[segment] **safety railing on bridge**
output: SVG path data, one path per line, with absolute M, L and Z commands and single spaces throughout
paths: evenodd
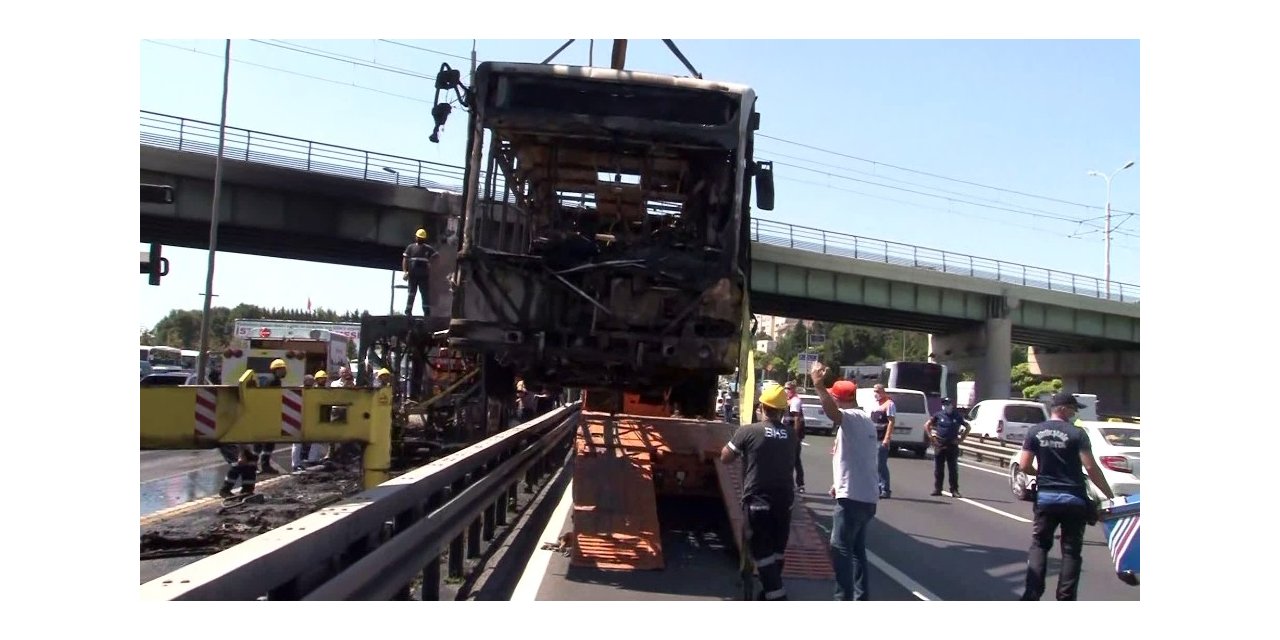
M 344 177 L 393 183 L 402 186 L 461 192 L 464 176 L 462 167 L 350 148 L 227 126 L 222 157 Z M 140 142 L 144 145 L 215 156 L 218 152 L 219 124 L 143 111 L 140 116 Z
M 1111 281 L 1109 296 L 1103 279 L 1009 262 L 767 220 L 752 219 L 752 240 L 763 243 L 858 259 L 912 267 L 1097 298 L 1139 303 L 1139 286 Z M 465 174 L 462 167 L 373 152 L 232 127 L 228 126 L 223 157 L 339 176 L 460 193 Z M 144 111 L 140 115 L 140 144 L 209 155 L 217 155 L 219 130 L 218 124 Z M 506 202 L 511 200 L 500 175 L 495 175 L 497 188 Z M 481 172 L 482 180 L 487 179 L 487 172 Z
M 1104 299 L 1108 298 L 1105 281 L 1099 278 L 906 244 L 772 221 L 752 219 L 752 240 L 761 243 L 863 260 L 930 270 L 945 273 L 992 280 L 1007 283 Z M 1110 285 L 1110 300 L 1134 303 L 1139 302 L 1139 286 L 1112 281 Z
M 464 560 L 479 556 L 485 546 L 495 539 L 495 529 L 504 525 L 522 483 L 528 488 L 542 481 L 567 460 L 581 407 L 575 402 L 388 481 L 372 489 L 146 583 L 140 587 L 143 600 L 371 600 L 408 599 L 418 583 L 422 600 L 439 600 L 442 564 L 446 564 L 449 577 L 462 578 Z

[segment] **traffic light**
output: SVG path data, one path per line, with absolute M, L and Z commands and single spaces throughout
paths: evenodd
M 141 184 L 141 203 L 170 204 L 174 203 L 174 190 L 171 186 L 163 185 Z
M 161 256 L 161 249 L 162 245 L 154 243 L 150 245 L 150 252 L 145 252 L 140 254 L 140 273 L 149 275 L 148 281 L 151 286 L 158 286 L 160 283 L 160 278 L 167 275 L 169 271 L 169 263 L 167 259 Z

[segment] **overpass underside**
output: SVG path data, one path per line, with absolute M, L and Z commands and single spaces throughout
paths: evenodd
M 402 248 L 412 241 L 414 230 L 425 227 L 434 239 L 440 239 L 447 227 L 447 218 L 460 212 L 457 196 L 416 188 L 309 172 L 224 157 L 219 222 L 218 249 L 233 252 L 372 268 L 399 269 Z M 140 182 L 174 187 L 174 204 L 142 204 L 140 214 L 140 241 L 200 249 L 208 248 L 215 157 L 141 145 L 140 150 Z

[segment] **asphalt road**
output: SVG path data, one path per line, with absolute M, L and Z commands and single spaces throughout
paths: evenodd
M 140 517 L 163 509 L 216 494 L 225 476 L 228 467 L 217 450 L 169 450 L 163 451 L 140 451 Z M 272 458 L 277 469 L 287 473 L 290 462 L 290 445 L 277 445 Z
M 1012 498 L 1003 470 L 961 459 L 960 478 L 961 499 L 929 496 L 933 486 L 933 460 L 910 457 L 890 458 L 893 498 L 881 501 L 868 531 L 868 549 L 872 566 L 869 585 L 872 600 L 912 600 L 1011 601 L 1021 596 L 1031 532 L 1032 505 Z M 661 572 L 588 571 L 568 566 L 568 559 L 555 552 L 536 552 L 528 568 L 534 585 L 516 595 L 541 600 L 735 600 L 738 579 L 733 554 L 724 547 L 728 536 L 715 505 L 662 504 L 663 546 L 672 562 Z M 1140 588 L 1127 586 L 1115 577 L 1100 525 L 1087 528 L 1079 596 L 1081 600 L 1140 600 Z M 808 492 L 798 503 L 811 511 L 824 538 L 829 537 L 833 501 L 825 495 L 831 483 L 830 437 L 808 435 L 802 454 Z M 824 600 L 832 597 L 833 584 L 808 581 L 788 581 L 789 597 L 794 600 Z M 1045 600 L 1053 599 L 1061 553 L 1056 543 L 1050 557 Z M 543 538 L 549 542 L 570 526 L 566 515 Z

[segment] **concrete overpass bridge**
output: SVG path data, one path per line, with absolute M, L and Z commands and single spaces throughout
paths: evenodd
M 753 312 L 927 332 L 937 359 L 957 370 L 978 371 L 980 398 L 1007 396 L 1011 344 L 1033 346 L 1033 371 L 1063 377 L 1067 389 L 1099 393 L 1111 411 L 1138 412 L 1139 288 L 1113 281 L 1109 300 L 1098 278 L 865 237 L 756 219 L 752 221 L 752 300 Z M 438 239 L 461 211 L 462 168 L 442 164 L 228 127 L 224 152 L 219 247 L 226 251 L 374 268 L 398 269 L 400 252 L 415 228 L 425 227 Z M 141 205 L 140 241 L 195 248 L 207 247 L 218 125 L 142 111 L 140 133 L 140 181 L 174 186 L 175 203 Z

